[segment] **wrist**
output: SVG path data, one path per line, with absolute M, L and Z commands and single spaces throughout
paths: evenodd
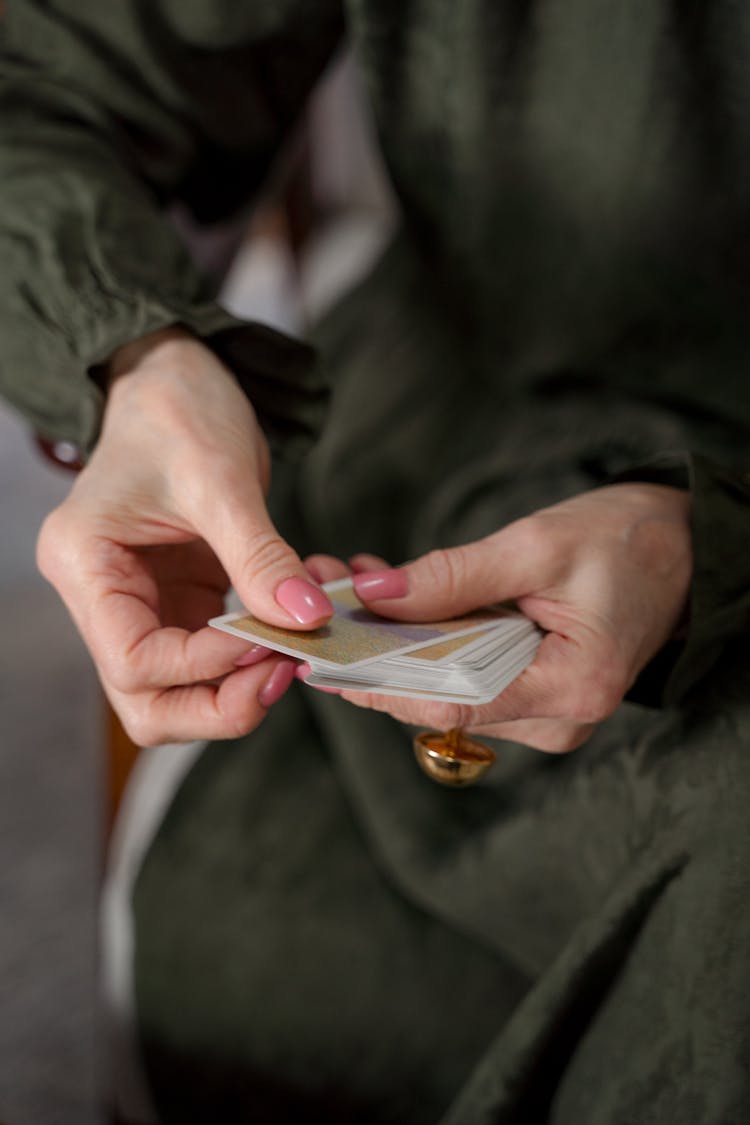
M 214 449 L 217 434 L 224 434 L 223 453 L 245 456 L 249 447 L 254 450 L 259 479 L 266 488 L 270 473 L 270 455 L 252 406 L 230 372 L 212 350 L 199 339 L 181 328 L 172 327 L 153 332 L 118 349 L 108 363 L 108 390 L 100 442 L 113 438 L 118 445 L 124 438 L 129 446 L 134 439 L 148 441 L 159 456 L 186 450 L 193 460 L 201 450 Z
M 212 351 L 199 339 L 180 327 L 172 326 L 148 334 L 121 347 L 111 356 L 106 369 L 107 400 L 104 421 L 115 414 L 135 408 L 153 417 L 161 416 L 165 421 L 173 415 L 182 415 L 190 404 L 201 402 L 208 408 L 212 386 L 221 398 L 229 385 L 235 387 L 234 379 Z
M 117 380 L 124 375 L 133 373 L 147 364 L 163 359 L 167 365 L 174 361 L 175 352 L 179 355 L 185 344 L 196 344 L 196 339 L 187 330 L 176 325 L 155 330 L 129 342 L 116 349 L 100 369 L 100 380 L 104 390 L 109 391 Z

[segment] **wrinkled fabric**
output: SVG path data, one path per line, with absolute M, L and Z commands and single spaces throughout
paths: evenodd
M 2 391 L 46 432 L 95 441 L 101 403 L 89 370 L 123 340 L 176 319 L 221 346 L 197 320 L 219 316 L 158 207 L 180 200 L 204 218 L 220 218 L 255 190 L 345 26 L 358 59 L 404 223 L 381 262 L 316 332 L 317 365 L 275 335 L 259 361 L 256 328 L 233 325 L 231 361 L 252 396 L 262 393 L 280 445 L 289 445 L 301 427 L 318 438 L 302 461 L 276 471 L 274 517 L 297 550 L 376 551 L 395 561 L 481 536 L 534 509 L 615 479 L 667 480 L 692 489 L 695 575 L 685 633 L 586 746 L 562 758 L 499 742 L 498 763 L 474 791 L 441 792 L 417 771 L 403 726 L 298 688 L 246 739 L 210 748 L 185 781 L 145 861 L 136 889 L 136 983 L 144 1061 L 163 1121 L 334 1121 L 614 1125 L 738 1125 L 750 1116 L 749 847 L 750 665 L 745 651 L 750 615 L 748 236 L 750 169 L 750 14 L 733 0 L 701 5 L 605 0 L 461 0 L 212 2 L 91 4 L 10 0 L 0 95 L 0 323 Z
M 0 390 L 45 437 L 69 440 L 89 452 L 98 436 L 104 399 L 94 377 L 96 369 L 121 344 L 176 322 L 208 341 L 228 361 L 254 401 L 275 446 L 302 448 L 319 427 L 327 393 L 314 374 L 309 350 L 259 325 L 243 324 L 214 303 L 210 285 L 194 266 L 174 226 L 161 214 L 165 204 L 181 202 L 203 221 L 220 219 L 256 196 L 311 87 L 341 37 L 341 17 L 335 4 L 319 3 L 314 28 L 292 27 L 285 9 L 300 11 L 300 5 L 247 5 L 238 13 L 226 2 L 207 14 L 201 6 L 129 3 L 102 5 L 73 0 L 51 3 L 23 0 L 6 5 L 0 72 Z M 276 375 L 275 386 L 268 387 L 269 362 Z

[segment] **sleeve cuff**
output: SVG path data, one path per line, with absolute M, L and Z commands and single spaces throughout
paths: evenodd
M 65 401 L 56 396 L 54 413 L 31 414 L 30 420 L 44 438 L 74 442 L 85 460 L 97 442 L 106 398 L 92 373 L 120 346 L 160 328 L 179 324 L 202 340 L 222 359 L 248 396 L 274 452 L 287 458 L 301 455 L 316 438 L 324 422 L 329 395 L 328 388 L 320 374 L 312 347 L 264 325 L 238 318 L 214 302 L 189 304 L 148 302 L 132 310 L 132 314 L 84 349 L 76 357 L 82 368 L 62 385 L 78 390 Z

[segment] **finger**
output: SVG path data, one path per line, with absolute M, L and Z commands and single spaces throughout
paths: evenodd
M 495 602 L 518 598 L 537 591 L 551 580 L 555 562 L 549 538 L 538 534 L 534 520 L 521 520 L 485 539 L 454 548 L 437 550 L 399 568 L 355 574 L 354 587 L 361 600 L 376 611 L 400 620 L 422 621 L 449 618 Z
M 105 681 L 117 691 L 131 693 L 218 678 L 230 672 L 254 648 L 248 642 L 208 627 L 193 632 L 177 627 L 162 627 L 160 616 L 160 593 L 153 572 L 140 555 L 109 540 L 96 537 L 74 547 L 70 544 L 55 555 L 56 583 Z
M 353 573 L 384 569 L 389 565 L 387 561 L 378 556 L 367 554 L 359 554 L 351 557 L 348 561 L 348 565 L 338 558 L 334 556 L 323 554 L 313 554 L 304 559 L 305 568 L 313 579 L 320 583 L 330 582 L 348 577 Z
M 295 678 L 305 684 L 312 671 L 309 662 L 303 661 L 297 665 L 295 672 Z M 330 694 L 341 694 L 340 689 L 331 687 L 313 684 L 309 686 L 320 692 Z
M 238 667 L 249 667 L 267 659 L 272 651 L 258 645 L 248 646 L 247 641 L 222 633 L 210 626 L 193 633 L 174 627 L 152 629 L 131 648 L 124 648 L 116 658 L 113 654 L 100 660 L 99 665 L 103 675 L 122 693 L 139 693 L 145 690 L 154 690 L 218 679 L 225 676 Z M 123 616 L 128 617 L 128 610 L 124 607 Z
M 218 556 L 242 602 L 251 612 L 265 621 L 282 627 L 315 628 L 331 616 L 334 608 L 316 583 L 312 582 L 300 558 L 278 533 L 268 515 L 260 483 L 250 472 L 237 473 L 233 466 L 220 474 L 222 488 L 216 487 L 215 479 L 209 494 L 202 495 L 189 515 L 198 531 Z
M 313 554 L 305 558 L 304 563 L 306 570 L 315 581 L 319 583 L 329 582 L 348 577 L 350 573 L 349 567 L 339 559 L 333 556 L 322 554 Z
M 557 720 L 520 720 L 506 723 L 471 726 L 468 729 L 471 734 L 522 744 L 541 751 L 558 754 L 565 753 L 577 748 L 587 741 L 596 728 L 596 724 L 582 724 Z
M 140 548 L 138 554 L 153 574 L 159 593 L 159 617 L 161 624 L 178 626 L 193 632 L 201 628 L 212 618 L 223 613 L 229 584 L 227 576 L 213 552 L 203 540 L 197 540 L 177 546 Z
M 558 754 L 570 752 L 586 742 L 596 728 L 597 724 L 584 724 L 554 719 L 522 720 L 498 723 L 477 723 L 478 709 L 467 708 L 459 711 L 449 706 L 438 705 L 426 710 L 414 706 L 404 700 L 402 706 L 392 697 L 347 693 L 343 697 L 349 702 L 385 712 L 405 724 L 443 731 L 458 728 L 474 735 L 518 743 L 544 752 Z
M 132 697 L 109 691 L 109 696 L 129 735 L 137 745 L 146 746 L 203 739 L 224 739 L 241 737 L 258 726 L 271 706 L 283 696 L 294 678 L 295 662 L 283 657 L 254 667 L 237 670 L 217 685 L 205 684 L 177 687 L 148 696 Z
M 253 644 L 250 649 L 234 661 L 235 667 L 248 667 L 259 663 L 267 659 L 275 651 L 259 644 Z
M 354 573 L 361 573 L 389 569 L 390 565 L 386 560 L 379 556 L 366 553 L 359 553 L 349 558 L 349 565 Z

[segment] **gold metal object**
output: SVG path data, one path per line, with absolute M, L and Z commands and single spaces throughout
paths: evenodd
M 418 763 L 425 774 L 438 783 L 453 787 L 466 787 L 478 781 L 495 761 L 496 755 L 488 746 L 468 736 L 458 727 L 446 732 L 426 731 L 414 737 L 414 750 Z

